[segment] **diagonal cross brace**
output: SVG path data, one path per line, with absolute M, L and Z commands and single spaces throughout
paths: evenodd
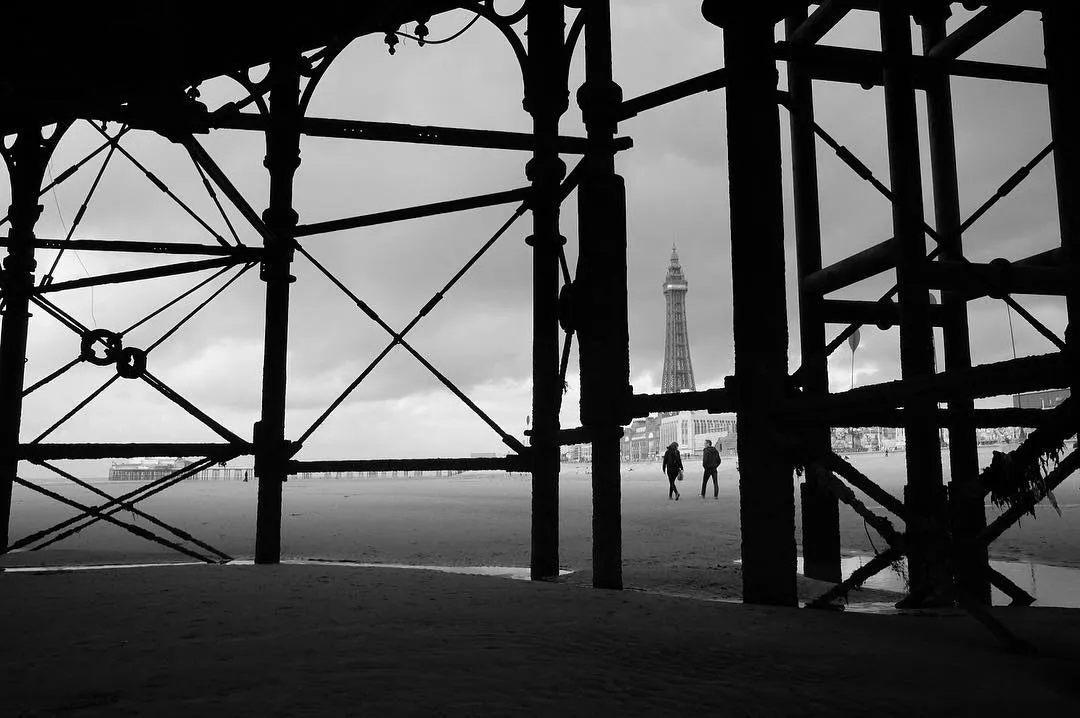
M 505 444 L 517 453 L 524 454 L 528 451 L 522 443 L 504 430 L 452 382 L 405 340 L 402 334 L 395 331 L 368 305 L 349 289 L 301 246 L 297 242 L 296 249 L 336 286 L 354 302 L 356 306 L 390 335 L 396 344 L 400 345 L 416 358 L 420 363 L 497 433 Z
M 222 425 L 148 371 L 144 371 L 140 376 L 147 384 L 219 435 L 230 443 L 239 445 L 246 443 L 243 439 Z
M 119 139 L 114 143 L 108 143 L 110 147 L 81 205 L 77 211 L 69 227 L 63 244 L 55 256 L 49 269 L 41 279 L 40 285 L 52 284 L 53 276 L 68 245 L 84 216 L 90 202 L 97 190 L 119 143 Z M 125 125 L 118 134 L 117 137 L 123 134 Z
M 511 216 L 473 255 L 465 264 L 428 302 L 398 335 L 404 337 L 443 299 L 445 295 L 484 254 L 528 209 L 528 202 L 520 205 Z M 303 433 L 296 442 L 297 446 L 304 443 L 314 432 L 345 400 L 367 377 L 400 341 L 395 337 L 343 391 L 331 404 Z M 560 198 L 564 201 L 580 182 L 584 162 L 579 162 L 563 181 L 560 192 Z M 569 359 L 569 345 L 564 350 L 561 374 L 565 383 L 566 366 Z M 565 282 L 569 283 L 569 271 L 563 252 L 561 264 Z
M 859 176 L 868 182 L 891 203 L 895 203 L 895 198 L 890 189 L 874 176 L 871 170 L 849 150 L 838 142 L 817 123 L 803 114 L 799 108 L 792 107 L 786 96 L 782 92 L 780 102 L 796 120 L 809 124 L 815 133 L 830 146 L 841 160 Z M 1052 142 L 1038 153 L 1030 162 L 1019 169 L 981 206 L 959 227 L 960 234 L 966 231 L 991 208 L 1020 184 L 1040 162 L 1049 155 L 1053 147 Z M 1064 342 L 1007 294 L 1002 300 L 1024 318 L 1032 327 L 1060 349 L 1064 349 Z M 849 326 L 827 345 L 825 355 L 830 355 L 854 334 L 861 325 L 856 323 Z M 940 234 L 920 217 L 924 230 L 938 245 L 928 256 L 929 261 L 941 254 L 943 239 Z M 899 288 L 895 285 L 881 297 L 882 302 L 895 296 Z M 794 373 L 797 378 L 802 367 Z
M 59 502 L 93 515 L 100 520 L 104 520 L 142 538 L 167 547 L 203 562 L 210 563 L 220 563 L 221 561 L 204 556 L 179 544 L 159 536 L 139 526 L 115 518 L 111 515 L 104 513 L 97 507 L 89 507 L 55 492 L 18 477 L 14 477 L 15 483 L 53 499 Z
M 237 451 L 233 454 L 215 458 L 206 457 L 184 468 L 116 497 L 94 508 L 97 512 L 111 514 L 124 510 L 165 490 L 219 461 L 234 458 L 241 453 Z M 34 550 L 38 550 L 80 532 L 102 519 L 92 511 L 85 510 L 82 514 L 68 518 L 51 527 L 38 531 L 23 538 L 10 545 L 0 553 L 13 551 L 37 542 L 52 534 L 57 534 L 37 546 Z M 86 518 L 87 522 L 67 529 Z M 68 529 L 62 533 L 57 532 Z
M 219 277 L 232 267 L 227 266 L 222 268 L 217 272 L 172 299 L 123 330 L 116 334 L 122 338 L 135 329 L 173 306 Z M 32 298 L 36 303 L 55 318 L 76 332 L 81 334 L 83 330 L 82 325 L 52 302 L 38 298 Z M 81 354 L 74 359 L 45 377 L 23 391 L 24 397 L 63 375 L 70 369 L 84 361 Z
M 124 126 L 115 137 L 107 137 L 107 141 L 99 146 L 81 159 L 58 175 L 38 192 L 38 197 L 42 197 L 51 190 L 69 179 L 80 169 L 87 163 L 103 151 L 109 148 L 125 134 L 132 129 L 128 126 Z M 10 221 L 10 215 L 5 215 L 0 221 L 0 228 Z M 94 123 L 88 121 L 89 125 Z
M 514 213 L 473 255 L 465 264 L 418 312 L 408 324 L 368 365 L 360 374 L 303 433 L 297 440 L 298 445 L 303 443 L 345 400 L 366 378 L 399 342 L 399 337 L 404 337 L 443 299 L 445 295 L 487 251 L 526 211 L 526 205 L 522 204 Z
M 203 549 L 217 556 L 226 562 L 232 560 L 231 556 L 198 539 L 186 531 L 171 525 L 141 510 L 130 503 L 120 503 L 119 509 L 128 511 L 172 533 L 178 537 Z M 35 461 L 34 463 L 45 468 L 107 500 L 114 498 L 106 492 L 90 483 L 86 482 L 46 461 Z
M 150 182 L 178 205 L 213 237 L 220 244 L 224 246 L 233 246 L 181 199 L 159 178 L 119 144 L 118 139 L 109 137 L 105 131 L 94 123 L 90 122 L 91 126 L 101 134 L 106 140 L 130 161 L 135 167 L 139 169 Z
M 267 226 L 257 211 L 251 206 L 224 172 L 197 140 L 194 136 L 189 134 L 175 138 L 188 152 L 196 166 L 201 168 L 210 178 L 239 212 L 264 240 L 273 243 L 277 238 Z
M 140 375 L 150 386 L 161 393 L 231 443 L 242 444 L 243 440 L 207 415 L 147 371 Z M 238 273 L 211 294 L 145 350 L 146 355 L 158 346 L 219 295 L 254 265 L 249 263 L 242 268 Z M 41 441 L 107 389 L 114 382 L 119 378 L 118 374 L 111 377 L 87 397 L 30 443 L 37 443 Z M 33 299 L 71 330 L 84 337 L 90 330 L 47 299 L 39 296 Z M 129 331 L 142 322 L 138 322 L 124 332 Z

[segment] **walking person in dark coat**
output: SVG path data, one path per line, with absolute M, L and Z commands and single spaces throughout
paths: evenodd
M 711 440 L 706 439 L 702 454 L 702 460 L 704 471 L 703 480 L 701 490 L 701 497 L 705 498 L 708 482 L 710 477 L 712 478 L 714 490 L 714 499 L 718 499 L 718 486 L 717 469 L 721 462 L 721 458 L 718 449 L 712 445 Z
M 676 442 L 674 442 L 667 447 L 663 459 L 662 468 L 665 472 L 669 480 L 669 500 L 673 498 L 678 501 L 680 495 L 675 482 L 681 478 L 683 466 L 681 456 Z

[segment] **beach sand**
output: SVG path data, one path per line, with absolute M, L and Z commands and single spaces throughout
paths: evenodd
M 561 481 L 561 565 L 573 573 L 556 583 L 331 565 L 200 566 L 0 575 L 0 694 L 17 715 L 357 715 L 587 714 L 600 710 L 631 714 L 840 715 L 871 709 L 874 715 L 959 714 L 1009 715 L 1056 709 L 1079 696 L 1074 657 L 1080 645 L 1080 611 L 1052 609 L 994 609 L 1012 630 L 1038 647 L 1036 657 L 1008 655 L 989 633 L 961 611 L 889 617 L 737 605 L 740 588 L 737 471 L 729 458 L 720 468 L 721 499 L 699 498 L 700 482 L 690 470 L 679 502 L 666 500 L 667 485 L 655 464 L 626 465 L 623 489 L 625 592 L 595 591 L 590 586 L 590 486 L 586 466 L 565 466 Z M 447 566 L 528 566 L 530 487 L 528 476 L 465 474 L 458 476 L 291 481 L 286 485 L 283 545 L 286 557 Z M 185 482 L 140 506 L 240 559 L 253 555 L 256 482 Z M 1075 477 L 1058 491 L 1063 518 L 1046 506 L 995 545 L 994 556 L 1080 566 L 1080 504 Z M 5 556 L 1 566 L 186 560 L 113 527 L 99 525 L 48 549 Z M 12 519 L 14 539 L 74 513 L 17 487 Z M 899 496 L 904 454 L 852 457 L 857 466 Z M 844 510 L 842 536 L 846 552 L 872 552 L 861 521 Z M 896 595 L 869 590 L 852 593 L 852 601 L 895 600 Z M 800 579 L 802 597 L 818 596 L 829 584 Z M 50 484 L 49 488 L 88 501 L 86 490 Z M 110 493 L 133 489 L 131 484 L 98 484 Z

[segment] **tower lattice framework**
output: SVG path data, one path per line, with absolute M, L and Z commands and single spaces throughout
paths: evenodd
M 673 393 L 681 391 L 695 391 L 695 385 L 690 354 L 688 333 L 686 319 L 686 296 L 688 289 L 688 284 L 683 273 L 676 248 L 673 246 L 669 268 L 663 287 L 666 303 L 665 359 L 662 380 L 662 393 Z

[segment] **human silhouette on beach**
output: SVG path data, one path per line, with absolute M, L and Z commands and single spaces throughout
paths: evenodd
M 683 468 L 681 456 L 678 450 L 678 444 L 673 441 L 667 448 L 663 457 L 662 468 L 667 475 L 669 482 L 669 500 L 673 498 L 677 500 L 681 497 L 675 483 L 679 478 Z
M 713 446 L 711 440 L 706 439 L 702 454 L 702 462 L 704 471 L 701 489 L 701 497 L 705 498 L 707 486 L 710 477 L 712 478 L 714 491 L 714 499 L 718 499 L 718 486 L 717 469 L 721 462 L 720 454 L 717 448 Z

